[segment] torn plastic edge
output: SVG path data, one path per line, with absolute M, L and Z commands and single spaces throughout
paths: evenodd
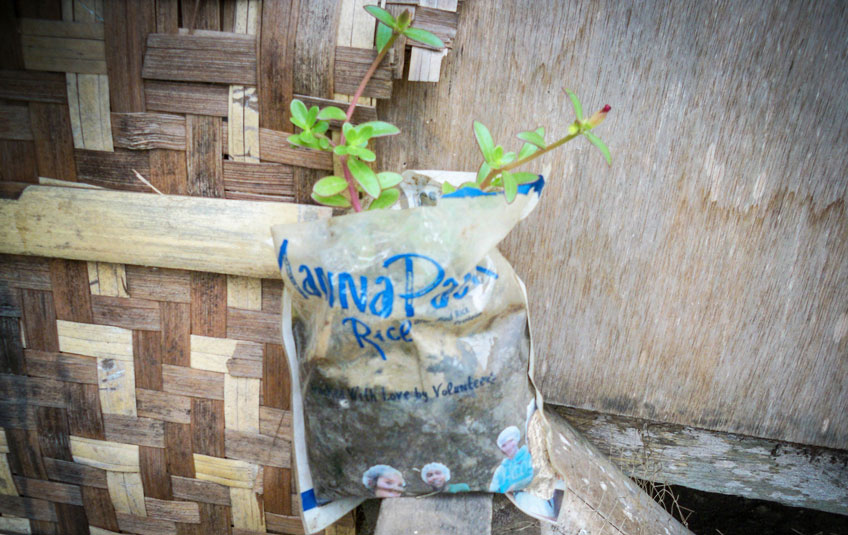
M 475 188 L 465 187 L 448 194 L 442 195 L 441 199 L 458 198 L 469 198 L 487 196 L 503 195 L 503 192 L 485 192 Z M 522 184 L 518 186 L 518 194 L 527 195 L 531 192 L 535 192 L 539 196 L 545 184 L 545 181 L 542 175 L 538 175 L 539 177 L 536 181 L 529 183 Z

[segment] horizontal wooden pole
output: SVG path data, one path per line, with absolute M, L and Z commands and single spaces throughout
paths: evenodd
M 628 475 L 657 483 L 679 485 L 705 491 L 779 502 L 786 505 L 820 510 L 833 513 L 848 514 L 848 452 L 700 429 L 691 427 L 597 413 L 568 407 L 556 407 L 556 412 L 564 417 Z
M 290 204 L 218 199 L 60 187 L 30 186 L 15 200 L 0 200 L 0 253 L 28 255 L 151 266 L 266 278 L 279 278 L 270 231 L 271 225 L 291 223 L 329 216 L 332 212 L 328 208 Z

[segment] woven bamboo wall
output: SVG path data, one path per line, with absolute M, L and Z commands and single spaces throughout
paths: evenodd
M 302 533 L 292 486 L 288 371 L 279 338 L 281 282 L 197 272 L 7 255 L 0 262 L 0 532 L 105 534 Z M 163 193 L 237 199 L 306 202 L 313 181 L 334 166 L 327 156 L 289 148 L 288 102 L 296 95 L 308 103 L 345 102 L 372 60 L 373 19 L 362 17 L 362 1 L 234 0 L 39 0 L 0 1 L 0 189 L 9 195 L 33 183 L 81 182 L 107 188 L 151 192 L 134 174 L 136 170 Z M 365 90 L 370 99 L 390 97 L 393 80 L 408 71 L 413 80 L 437 80 L 442 54 L 424 48 L 405 51 L 402 42 Z M 449 42 L 456 30 L 456 0 L 389 3 L 388 10 L 415 9 L 419 23 Z M 376 119 L 374 99 L 355 113 L 354 121 Z M 327 532 L 352 533 L 350 517 Z

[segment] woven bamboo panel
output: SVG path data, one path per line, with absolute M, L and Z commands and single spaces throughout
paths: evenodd
M 302 533 L 292 482 L 288 370 L 280 336 L 281 281 L 108 263 L 0 255 L 0 531 L 7 533 L 74 533 L 201 534 Z M 330 157 L 293 148 L 287 143 L 289 103 L 296 96 L 309 104 L 343 106 L 372 59 L 374 19 L 360 16 L 341 22 L 342 14 L 361 10 L 362 1 L 232 0 L 41 0 L 0 3 L 0 193 L 16 196 L 27 184 L 75 184 L 153 193 L 135 174 L 141 174 L 161 193 L 265 201 L 308 202 L 312 182 L 334 166 Z M 402 42 L 382 65 L 364 93 L 371 105 L 358 107 L 353 122 L 376 120 L 375 99 L 391 97 L 392 80 L 403 75 L 406 51 Z M 423 25 L 450 43 L 456 32 L 456 1 L 443 6 L 422 2 L 389 2 L 389 10 L 415 9 Z M 326 533 L 352 534 L 352 519 L 348 516 Z

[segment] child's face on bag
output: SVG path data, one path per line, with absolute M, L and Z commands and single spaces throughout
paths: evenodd
M 433 469 L 428 471 L 425 475 L 426 482 L 430 485 L 435 488 L 441 488 L 445 486 L 445 475 L 442 471 Z
M 502 452 L 510 459 L 516 455 L 518 451 L 517 441 L 513 439 L 508 439 L 510 440 L 505 441 L 501 447 Z
M 375 495 L 377 497 L 400 497 L 404 489 L 404 481 L 401 475 L 395 474 L 386 474 L 379 477 L 376 484 Z

